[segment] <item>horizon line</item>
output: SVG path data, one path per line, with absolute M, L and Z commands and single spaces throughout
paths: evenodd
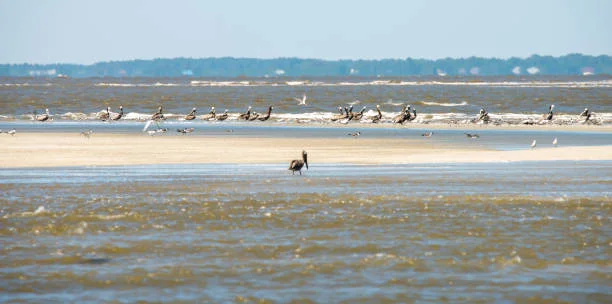
M 136 58 L 113 60 L 104 60 L 91 63 L 75 63 L 65 62 L 43 63 L 20 62 L 6 63 L 0 63 L 0 65 L 72 65 L 91 66 L 99 64 L 120 62 L 141 61 L 168 60 L 185 59 L 195 60 L 218 59 L 254 60 L 271 60 L 288 59 L 309 60 L 330 62 L 351 61 L 374 61 L 397 60 L 423 60 L 428 61 L 451 60 L 463 60 L 477 58 L 477 59 L 494 60 L 507 60 L 514 59 L 525 60 L 534 57 L 546 57 L 559 58 L 574 55 L 594 57 L 610 57 L 612 55 L 604 54 L 595 55 L 580 53 L 569 53 L 557 56 L 549 55 L 541 55 L 536 53 L 525 57 L 514 56 L 506 57 L 488 57 L 480 56 L 458 57 L 446 57 L 433 59 L 408 57 L 402 58 L 383 58 L 337 59 L 311 58 L 303 57 L 282 56 L 276 57 L 240 57 L 228 56 L 190 57 L 181 56 L 173 57 Z

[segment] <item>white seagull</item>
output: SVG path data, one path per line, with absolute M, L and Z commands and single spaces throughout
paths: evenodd
M 555 137 L 552 142 L 552 144 L 555 146 L 553 147 L 557 147 L 558 143 L 558 141 L 557 137 Z
M 294 96 L 294 98 L 298 103 L 298 105 L 306 105 L 306 103 L 307 97 L 305 93 L 302 98 L 303 99 L 295 98 Z
M 531 143 L 531 147 L 532 149 L 536 147 L 536 140 L 533 140 L 532 145 Z

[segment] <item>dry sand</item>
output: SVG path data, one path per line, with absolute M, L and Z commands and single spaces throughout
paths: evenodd
M 459 162 L 496 162 L 552 160 L 612 160 L 612 147 L 606 146 L 541 148 L 514 151 L 494 151 L 436 144 L 422 146 L 422 140 L 410 139 L 406 140 L 359 138 L 325 139 L 255 138 L 228 136 L 209 137 L 197 136 L 164 136 L 152 137 L 141 135 L 95 134 L 89 139 L 79 135 L 64 133 L 21 133 L 13 137 L 6 135 L 0 136 L 0 168 L 23 167 L 87 166 L 154 164 L 223 163 L 288 163 L 293 159 L 300 158 L 302 149 L 309 151 L 309 163 L 393 164 Z

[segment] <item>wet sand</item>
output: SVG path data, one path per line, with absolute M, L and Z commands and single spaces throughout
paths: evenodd
M 426 138 L 396 139 L 352 138 L 259 138 L 236 136 L 229 133 L 225 136 L 183 136 L 169 135 L 152 137 L 147 135 L 102 133 L 93 135 L 88 139 L 81 135 L 70 133 L 20 133 L 16 136 L 0 135 L 0 168 L 32 167 L 95 166 L 159 164 L 244 164 L 289 163 L 292 159 L 299 158 L 302 149 L 309 151 L 309 163 L 368 164 L 454 163 L 471 163 L 533 161 L 545 161 L 612 160 L 612 148 L 608 146 L 548 147 L 510 151 L 489 150 L 465 145 L 453 145 L 434 142 Z

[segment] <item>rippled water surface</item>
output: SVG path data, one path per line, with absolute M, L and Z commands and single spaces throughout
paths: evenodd
M 459 164 L 383 166 L 313 165 L 301 176 L 292 176 L 285 165 L 184 165 L 27 169 L 0 169 L 0 234 L 2 262 L 0 269 L 0 301 L 43 302 L 125 301 L 262 302 L 446 302 L 542 302 L 548 300 L 574 302 L 610 302 L 612 275 L 610 252 L 612 244 L 612 165 L 611 161 L 585 162 L 528 162 L 501 164 Z

